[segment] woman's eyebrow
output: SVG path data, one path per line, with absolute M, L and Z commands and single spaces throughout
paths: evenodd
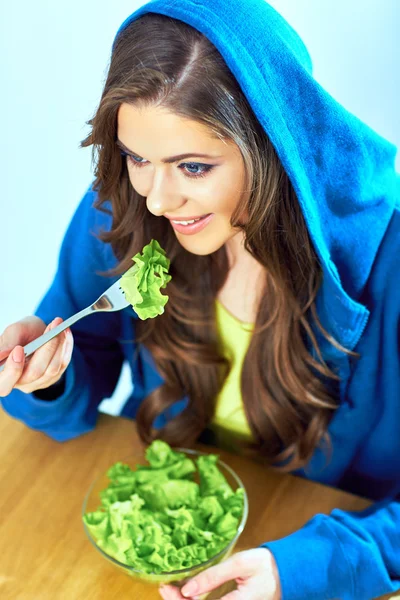
M 173 163 L 186 158 L 193 157 L 200 157 L 204 158 L 215 159 L 220 158 L 220 156 L 212 156 L 207 154 L 195 153 L 186 153 L 184 154 L 178 155 L 162 159 L 161 158 L 161 162 L 167 164 Z M 122 150 L 139 158 L 141 158 L 140 156 L 128 148 L 118 139 L 116 141 L 117 146 L 122 149 Z

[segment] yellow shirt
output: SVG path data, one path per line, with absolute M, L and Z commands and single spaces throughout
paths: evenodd
M 252 435 L 244 412 L 240 386 L 240 380 L 243 362 L 250 342 L 254 325 L 245 323 L 234 317 L 217 299 L 216 304 L 216 313 L 218 336 L 222 353 L 230 361 L 231 369 L 217 398 L 215 415 L 211 425 L 231 432 L 247 440 L 252 440 Z

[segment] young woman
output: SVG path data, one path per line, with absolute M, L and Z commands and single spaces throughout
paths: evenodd
M 400 296 L 400 217 L 394 147 L 341 107 L 312 77 L 311 60 L 299 36 L 264 0 L 154 0 L 131 15 L 119 29 L 114 43 L 108 75 L 90 135 L 81 144 L 95 149 L 96 178 L 78 206 L 63 242 L 56 278 L 34 315 L 8 327 L 2 335 L 0 359 L 8 357 L 0 379 L 1 402 L 8 413 L 61 442 L 84 433 L 95 427 L 100 400 L 113 394 L 124 360 L 131 366 L 134 389 L 120 414 L 136 419 L 138 431 L 146 444 L 158 436 L 175 445 L 190 445 L 200 437 L 250 454 L 276 467 L 377 500 L 366 512 L 318 515 L 293 535 L 240 553 L 201 574 L 180 591 L 168 586 L 159 592 L 165 600 L 193 597 L 235 578 L 240 591 L 223 597 L 230 600 L 337 598 L 363 600 L 400 588 L 400 360 L 399 356 Z M 139 321 L 132 308 L 86 318 L 42 348 L 25 364 L 22 346 L 42 333 L 56 313 L 55 324 L 90 304 L 131 265 L 131 257 L 153 238 L 159 242 L 172 262 L 165 314 L 153 320 Z

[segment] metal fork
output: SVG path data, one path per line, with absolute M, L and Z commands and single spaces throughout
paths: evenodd
M 46 343 L 70 326 L 87 315 L 97 312 L 109 312 L 121 310 L 129 305 L 120 286 L 121 277 L 116 282 L 107 289 L 93 304 L 70 317 L 54 328 L 40 336 L 23 347 L 24 351 L 25 357 L 29 356 Z M 0 373 L 4 368 L 4 364 L 7 359 L 1 362 Z

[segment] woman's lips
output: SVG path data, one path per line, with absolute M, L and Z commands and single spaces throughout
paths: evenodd
M 212 214 L 205 215 L 195 222 L 191 224 L 185 225 L 178 222 L 174 222 L 171 218 L 169 219 L 172 226 L 175 230 L 183 234 L 188 235 L 192 235 L 197 233 L 206 227 L 213 217 L 215 213 L 210 213 Z M 191 220 L 190 218 L 186 220 Z

